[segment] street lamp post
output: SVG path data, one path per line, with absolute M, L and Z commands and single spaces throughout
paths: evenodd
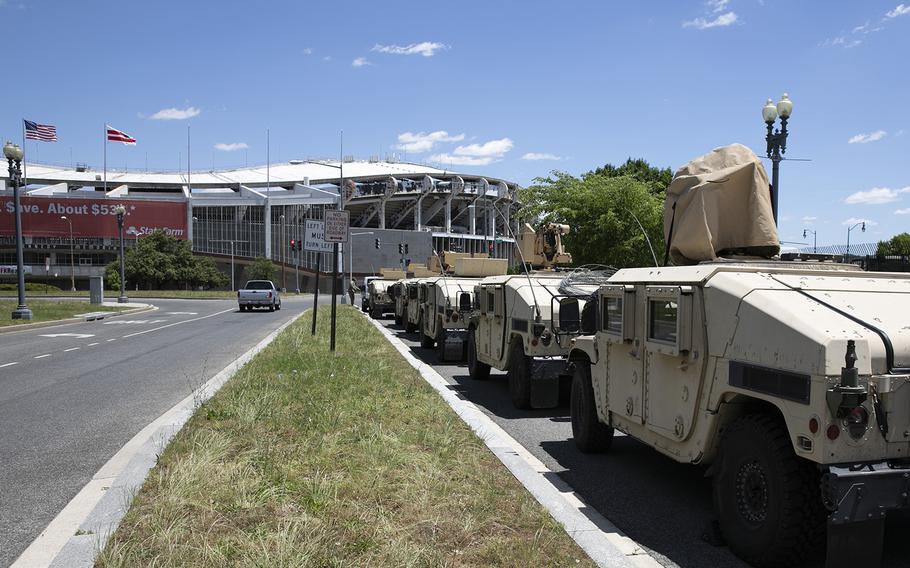
M 817 253 L 817 232 L 816 230 L 808 229 L 804 229 L 803 232 L 803 238 L 807 238 L 807 233 L 812 233 L 813 235 L 814 242 L 813 243 L 813 253 Z
M 123 232 L 124 218 L 126 210 L 122 204 L 118 204 L 114 209 L 118 226 L 119 239 L 120 273 L 120 292 L 118 298 L 118 303 L 127 303 L 128 299 L 125 293 L 126 286 L 125 273 L 124 244 L 124 237 Z
M 73 236 L 72 221 L 66 216 L 61 216 L 60 219 L 67 221 L 69 225 L 70 245 L 70 250 L 71 280 L 71 291 L 75 292 L 76 290 L 75 284 L 74 261 L 74 241 Z
M 789 98 L 787 93 L 784 93 L 779 102 L 775 105 L 770 97 L 762 110 L 762 116 L 767 128 L 766 140 L 767 144 L 766 156 L 772 160 L 772 179 L 771 190 L 773 215 L 776 226 L 778 221 L 779 187 L 779 164 L 783 159 L 782 155 L 786 152 L 786 145 L 788 134 L 787 124 L 791 114 L 793 105 Z M 781 121 L 781 128 L 775 131 L 773 125 L 779 116 Z
M 32 320 L 33 316 L 32 312 L 25 303 L 25 289 L 22 230 L 21 221 L 21 210 L 19 194 L 19 188 L 21 181 L 21 163 L 24 156 L 23 150 L 17 145 L 7 141 L 3 148 L 3 153 L 8 161 L 9 180 L 13 187 L 15 216 L 15 237 L 16 241 L 18 306 L 11 314 L 12 319 Z
M 861 221 L 848 228 L 847 233 L 847 244 L 846 248 L 845 261 L 849 263 L 850 261 L 850 234 L 856 227 L 861 226 L 861 231 L 865 233 L 866 227 L 866 221 Z
M 286 241 L 286 234 L 285 215 L 282 213 L 279 218 L 281 225 L 281 244 L 279 247 L 279 258 L 282 268 L 282 284 L 281 289 L 283 293 L 286 289 L 286 259 L 285 247 L 289 245 Z

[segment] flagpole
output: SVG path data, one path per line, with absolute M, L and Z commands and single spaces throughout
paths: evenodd
M 103 179 L 103 189 L 106 195 L 107 190 L 106 169 L 106 151 L 107 143 L 106 145 L 107 130 L 107 126 L 105 123 L 103 130 L 103 144 L 104 164 L 103 168 L 104 172 Z
M 270 131 L 271 130 L 267 129 L 267 197 L 270 192 Z
M 23 153 L 22 166 L 24 182 L 22 187 L 27 187 L 28 183 L 27 173 L 26 158 L 24 154 L 25 146 L 25 119 L 23 119 L 22 124 L 22 145 Z
M 187 129 L 187 153 L 188 157 L 187 166 L 187 188 L 188 192 L 191 192 L 191 180 L 190 175 L 191 177 L 190 162 L 190 127 L 188 124 Z

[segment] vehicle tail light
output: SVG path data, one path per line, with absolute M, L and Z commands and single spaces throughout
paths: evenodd
M 847 430 L 851 437 L 855 439 L 862 438 L 865 434 L 868 426 L 869 418 L 869 414 L 863 406 L 857 406 L 852 409 L 848 415 L 843 419 Z
M 272 292 L 270 292 L 272 291 L 268 292 L 267 296 L 268 298 L 272 298 Z
M 531 340 L 531 345 L 536 347 L 538 344 L 538 340 L 536 337 Z
M 816 434 L 818 432 L 819 428 L 819 423 L 818 419 L 814 417 L 810 419 L 809 424 L 809 429 L 812 434 Z
M 839 437 L 840 431 L 840 427 L 836 424 L 830 424 L 827 429 L 826 434 L 829 440 L 834 441 Z

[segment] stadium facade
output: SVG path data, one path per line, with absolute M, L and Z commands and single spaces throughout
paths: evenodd
M 290 251 L 289 240 L 304 240 L 307 220 L 321 220 L 325 209 L 342 206 L 350 212 L 353 257 L 345 260 L 345 270 L 352 262 L 355 275 L 399 265 L 398 243 L 409 244 L 408 260 L 422 262 L 435 251 L 489 252 L 496 257 L 513 259 L 517 185 L 501 179 L 453 172 L 420 164 L 374 159 L 364 161 L 347 158 L 343 160 L 300 160 L 233 170 L 194 172 L 161 172 L 107 171 L 106 181 L 101 172 L 80 165 L 73 168 L 27 163 L 25 187 L 20 189 L 27 278 L 65 284 L 74 273 L 79 288 L 86 288 L 88 277 L 103 274 L 104 266 L 116 258 L 118 235 L 113 206 L 126 205 L 125 236 L 127 247 L 158 228 L 192 243 L 194 253 L 212 256 L 227 273 L 233 263 L 236 279 L 242 278 L 242 267 L 256 257 L 267 257 L 288 270 L 299 266 L 305 277 L 314 271 L 320 254 L 322 271 L 330 269 L 330 253 Z M 15 270 L 13 193 L 5 173 L 0 179 L 0 279 L 13 281 Z

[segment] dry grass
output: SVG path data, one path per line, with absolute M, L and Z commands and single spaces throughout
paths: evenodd
M 591 566 L 591 561 L 379 333 L 351 308 L 339 309 L 338 356 L 327 354 L 327 310 L 320 311 L 322 335 L 311 338 L 306 315 L 240 371 L 215 397 L 203 405 L 165 451 L 120 526 L 96 561 L 98 566 L 260 566 L 264 567 L 351 566 Z

